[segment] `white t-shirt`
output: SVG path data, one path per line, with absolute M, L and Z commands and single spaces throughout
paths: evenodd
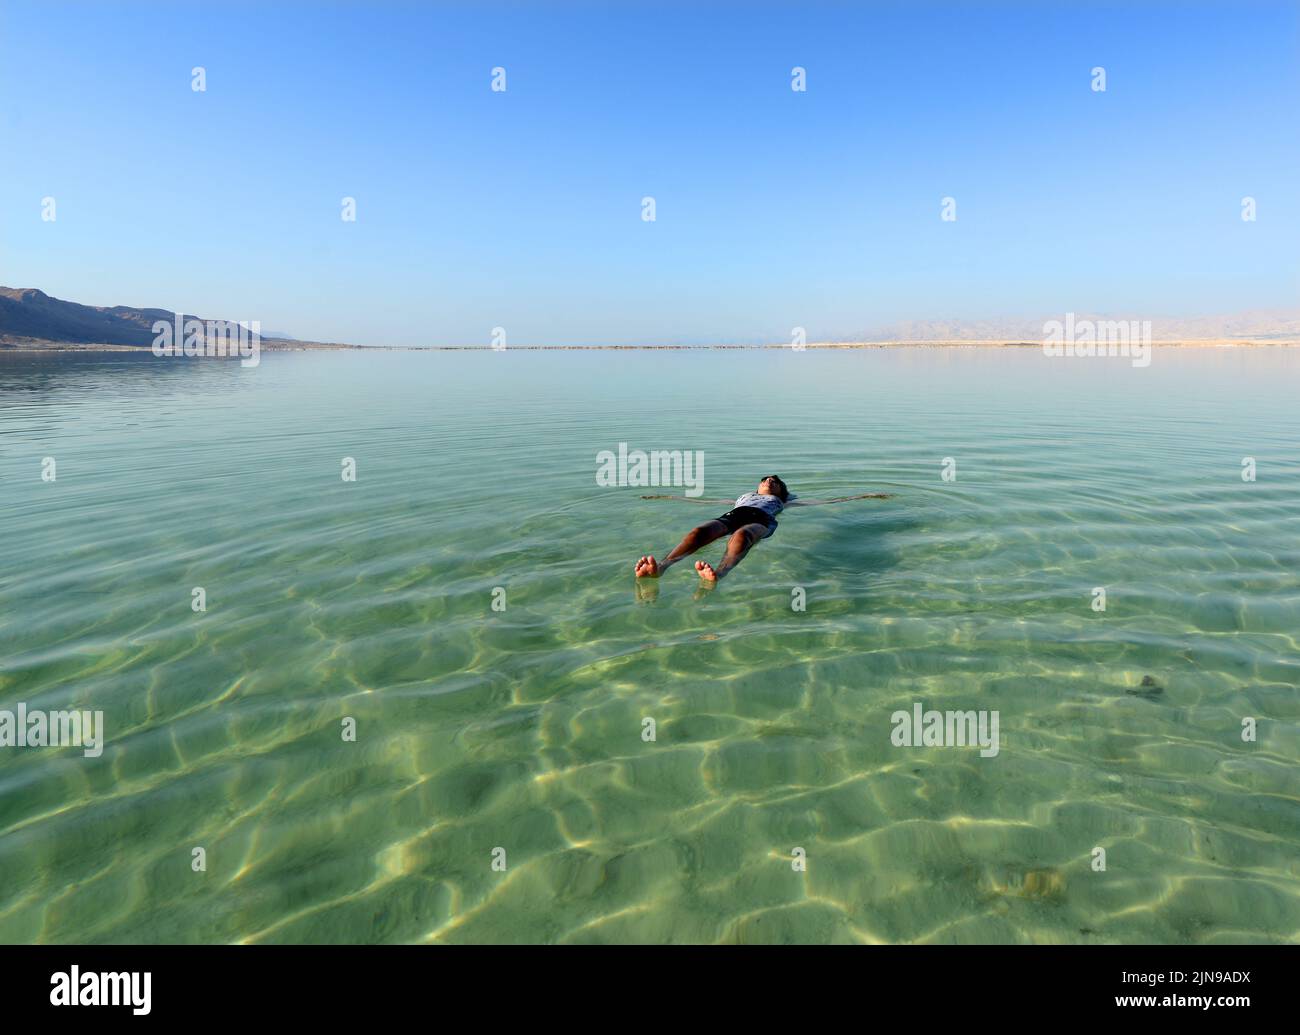
M 786 505 L 780 498 L 773 495 L 763 494 L 755 492 L 749 492 L 744 494 L 735 501 L 735 508 L 748 507 L 760 510 L 772 517 L 774 517 L 782 511 Z M 795 499 L 792 494 L 789 499 Z

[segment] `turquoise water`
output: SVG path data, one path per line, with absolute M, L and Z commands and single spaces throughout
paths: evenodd
M 73 748 L 0 748 L 0 940 L 11 942 L 1238 942 L 1300 939 L 1300 430 L 1296 404 L 1300 351 L 1158 349 L 1151 366 L 1000 350 L 271 354 L 257 368 L 129 355 L 0 356 L 0 709 L 101 709 L 108 734 L 98 759 Z M 635 584 L 631 564 L 725 507 L 638 498 L 661 489 L 596 485 L 596 453 L 628 448 L 703 450 L 706 498 L 733 498 L 773 471 L 805 497 L 889 490 L 896 498 L 787 511 L 778 531 L 712 592 L 683 563 L 656 584 Z M 1001 751 L 893 745 L 892 712 L 923 708 L 998 711 Z M 1256 458 L 1257 481 L 1242 481 L 1242 458 Z M 205 589 L 207 612 L 191 610 L 193 588 Z M 356 482 L 341 479 L 343 457 L 356 460 Z

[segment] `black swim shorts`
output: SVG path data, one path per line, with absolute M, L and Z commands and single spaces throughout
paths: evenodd
M 756 523 L 765 525 L 771 530 L 775 530 L 777 523 L 773 517 L 762 510 L 752 507 L 739 507 L 719 516 L 717 520 L 723 523 L 726 527 L 728 532 L 734 532 L 746 525 Z

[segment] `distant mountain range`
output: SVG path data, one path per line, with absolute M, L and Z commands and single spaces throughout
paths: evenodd
M 56 343 L 150 347 L 155 337 L 152 328 L 155 321 L 174 322 L 175 314 L 167 309 L 90 306 L 57 299 L 37 289 L 0 288 L 0 345 Z M 1232 340 L 1265 342 L 1300 340 L 1300 309 L 1272 309 L 1217 316 L 1181 318 L 1154 315 L 1075 313 L 1075 320 L 1150 320 L 1153 341 L 1201 341 Z M 909 342 L 959 342 L 1034 343 L 1043 341 L 1046 320 L 1064 320 L 1064 313 L 1043 316 L 976 320 L 931 320 L 893 323 L 838 342 L 904 343 Z M 262 331 L 262 339 L 313 346 L 321 343 L 301 342 L 282 332 Z
M 1188 341 L 1233 339 L 1259 341 L 1300 339 L 1300 308 L 1263 310 L 1201 317 L 1165 317 L 1155 313 L 1121 314 L 1075 313 L 1075 321 L 1150 321 L 1152 341 Z M 1039 317 L 1005 318 L 978 320 L 933 320 L 900 322 L 875 329 L 854 340 L 878 342 L 947 341 L 1042 342 L 1045 332 L 1044 323 L 1050 320 L 1063 321 L 1066 314 L 1056 313 Z
M 55 298 L 37 289 L 0 287 L 0 344 L 13 344 L 22 341 L 120 345 L 150 347 L 156 335 L 152 329 L 155 321 L 174 322 L 175 314 L 170 310 L 151 308 L 88 306 Z M 261 331 L 262 338 L 273 340 L 295 340 L 283 333 Z

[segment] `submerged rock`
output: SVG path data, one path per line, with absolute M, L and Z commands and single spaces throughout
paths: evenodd
M 1149 699 L 1157 697 L 1164 692 L 1164 688 L 1159 684 L 1153 676 L 1149 675 L 1144 675 L 1138 688 L 1129 688 L 1126 693 L 1133 696 L 1138 696 Z
M 1065 874 L 1056 868 L 1044 867 L 1022 872 L 1010 869 L 1001 869 L 988 876 L 984 883 L 985 889 L 997 896 L 1012 897 L 1033 901 L 1057 901 L 1064 897 L 1066 886 Z

